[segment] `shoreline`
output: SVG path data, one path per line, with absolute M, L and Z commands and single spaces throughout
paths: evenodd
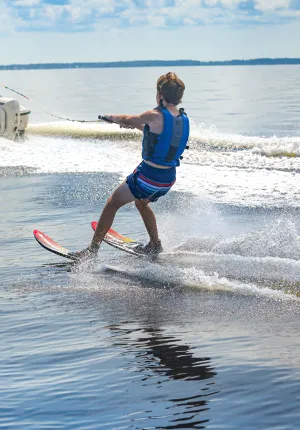
M 70 69 L 109 68 L 128 68 L 161 67 L 203 67 L 226 66 L 252 66 L 271 65 L 269 66 L 278 65 L 300 65 L 300 58 L 259 58 L 257 59 L 240 60 L 210 61 L 184 60 L 169 60 L 165 61 L 159 60 L 118 61 L 112 62 L 83 62 L 61 63 L 44 63 L 20 64 L 0 65 L 0 70 L 4 71 L 7 70 L 43 70 L 66 69 Z

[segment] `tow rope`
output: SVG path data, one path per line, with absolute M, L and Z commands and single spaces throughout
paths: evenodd
M 52 113 L 48 111 L 31 99 L 27 96 L 9 87 L 2 84 L 0 84 L 0 86 L 12 92 L 17 94 L 22 97 L 26 99 L 37 106 L 39 109 L 51 116 L 55 118 L 63 120 L 72 122 L 87 123 L 95 123 L 100 122 L 100 120 L 110 123 L 115 123 L 115 122 L 108 119 L 105 116 L 99 115 L 97 120 L 89 121 L 91 120 L 80 120 L 63 117 L 60 116 Z

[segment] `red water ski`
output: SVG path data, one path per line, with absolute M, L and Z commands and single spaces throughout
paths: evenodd
M 132 255 L 141 256 L 145 257 L 146 255 L 139 252 L 135 250 L 138 246 L 142 245 L 143 247 L 143 244 L 137 241 L 130 238 L 124 236 L 112 229 L 110 229 L 106 235 L 104 239 L 105 242 L 110 245 L 116 248 L 128 253 Z M 97 226 L 98 223 L 94 221 L 91 225 L 94 231 L 96 230 Z
M 44 248 L 49 251 L 57 255 L 76 261 L 78 258 L 76 255 L 76 253 L 72 252 L 66 248 L 65 248 L 57 243 L 52 239 L 48 236 L 42 232 L 38 230 L 34 230 L 33 234 L 38 243 Z

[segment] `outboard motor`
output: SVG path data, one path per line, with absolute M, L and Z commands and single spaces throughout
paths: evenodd
M 20 107 L 18 101 L 8 98 L 0 97 L 0 137 L 4 137 L 8 139 L 15 140 L 18 135 L 19 126 L 20 122 Z

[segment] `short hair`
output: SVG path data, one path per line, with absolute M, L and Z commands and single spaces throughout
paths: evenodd
M 182 80 L 180 80 L 176 74 L 172 72 L 168 72 L 167 74 L 160 76 L 157 82 L 157 91 L 162 94 L 163 97 L 167 103 L 175 104 L 175 106 L 181 103 L 183 95 L 185 89 L 185 85 Z

